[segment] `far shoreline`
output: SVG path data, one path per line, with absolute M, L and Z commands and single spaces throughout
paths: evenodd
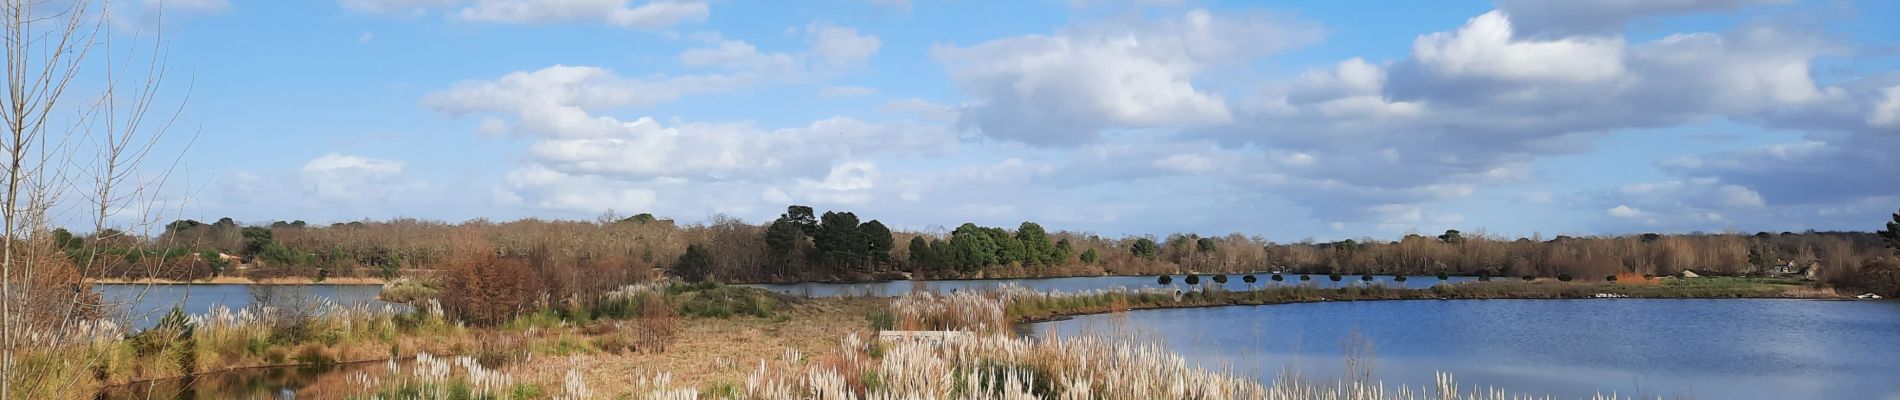
M 233 285 L 256 286 L 301 285 L 385 285 L 387 281 L 380 278 L 354 277 L 345 277 L 329 278 L 319 282 L 311 278 L 303 277 L 268 278 L 260 280 L 243 277 L 223 276 L 200 281 L 185 281 L 158 279 L 119 279 L 109 278 L 91 279 L 86 282 L 92 285 L 160 285 L 164 286 L 179 285 Z

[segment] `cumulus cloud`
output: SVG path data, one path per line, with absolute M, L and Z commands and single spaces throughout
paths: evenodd
M 1217 14 L 1197 9 L 1175 19 L 1120 21 L 1076 26 L 1052 35 L 1034 35 L 988 41 L 968 47 L 940 46 L 932 54 L 949 67 L 952 80 L 978 102 L 961 113 L 964 125 L 976 128 L 989 137 L 1034 145 L 1066 147 L 1095 141 L 1102 129 L 1216 124 L 1233 118 L 1223 96 L 1197 88 L 1192 81 L 1198 72 L 1212 65 L 1242 62 L 1315 41 L 1322 34 L 1316 25 L 1267 14 Z
M 414 17 L 437 11 L 446 11 L 458 20 L 473 22 L 530 24 L 563 23 L 579 22 L 600 23 L 638 29 L 657 29 L 688 22 L 703 22 L 710 14 L 709 4 L 702 0 L 656 0 L 635 4 L 629 0 L 340 0 L 340 5 L 347 10 L 373 14 Z
M 1350 210 L 1373 216 L 1374 207 L 1470 196 L 1469 188 L 1523 182 L 1532 178 L 1531 165 L 1541 157 L 1586 152 L 1607 132 L 1676 126 L 1723 118 L 1775 128 L 1862 133 L 1809 134 L 1817 149 L 1787 154 L 1799 160 L 1771 161 L 1762 157 L 1773 152 L 1749 152 L 1685 158 L 1662 166 L 1684 182 L 1709 177 L 1724 184 L 1678 194 L 1722 201 L 1698 201 L 1698 221 L 1718 224 L 1720 215 L 1800 199 L 1839 201 L 1892 192 L 1860 175 L 1840 173 L 1849 170 L 1895 171 L 1890 157 L 1863 149 L 1893 147 L 1887 141 L 1868 137 L 1885 115 L 1886 88 L 1900 84 L 1900 80 L 1884 75 L 1831 84 L 1818 82 L 1810 71 L 1816 58 L 1844 54 L 1846 48 L 1803 30 L 1769 24 L 1745 24 L 1721 33 L 1682 33 L 1633 44 L 1619 34 L 1525 34 L 1517 14 L 1497 10 L 1473 18 L 1454 30 L 1421 35 L 1406 58 L 1379 64 L 1355 58 L 1266 87 L 1235 110 L 1236 122 L 1194 132 L 1235 148 L 1265 148 L 1278 167 L 1275 182 L 1303 188 L 1289 197 L 1323 215 L 1353 222 L 1351 214 L 1324 210 Z M 1666 217 L 1665 207 L 1630 202 L 1630 206 Z M 1831 181 L 1854 189 L 1804 189 Z

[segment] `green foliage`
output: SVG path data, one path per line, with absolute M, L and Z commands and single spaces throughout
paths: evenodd
M 861 225 L 858 230 L 861 242 L 867 250 L 869 261 L 875 263 L 887 263 L 892 258 L 890 254 L 894 247 L 894 241 L 890 229 L 877 220 L 871 220 Z
M 909 254 L 908 259 L 911 264 L 921 266 L 934 266 L 938 265 L 938 259 L 935 254 L 930 241 L 920 234 L 919 236 L 913 236 L 909 243 L 908 248 Z
M 679 285 L 668 290 L 679 292 L 680 298 L 678 310 L 681 315 L 698 317 L 727 318 L 733 316 L 752 316 L 762 318 L 770 317 L 778 305 L 778 301 L 767 292 L 759 289 L 719 285 L 707 283 L 696 285 Z
M 1212 252 L 1216 250 L 1217 242 L 1211 238 L 1201 238 L 1196 241 L 1196 248 L 1198 252 Z
M 1199 276 L 1194 274 L 1188 274 L 1185 279 L 1185 283 L 1189 285 L 1199 285 L 1201 280 Z
M 1878 231 L 1878 235 L 1886 244 L 1890 249 L 1896 252 L 1900 252 L 1900 212 L 1895 212 L 1892 216 L 1892 221 L 1886 223 L 1886 229 Z
M 229 267 L 230 262 L 222 258 L 220 253 L 215 250 L 207 249 L 198 253 L 198 257 L 210 267 L 213 275 L 222 275 Z
M 861 265 L 867 260 L 869 249 L 860 232 L 860 221 L 855 214 L 848 212 L 827 212 L 822 215 L 821 223 L 813 237 L 813 244 L 825 263 L 834 267 L 855 266 Z
M 1173 281 L 1172 277 L 1168 275 L 1162 275 L 1157 278 L 1157 282 L 1159 285 L 1166 286 L 1171 285 Z
M 716 262 L 711 252 L 702 244 L 690 244 L 673 267 L 673 272 L 686 282 L 693 283 L 706 282 Z
M 1455 230 L 1447 230 L 1445 233 L 1438 236 L 1439 240 L 1446 243 L 1460 244 L 1465 242 L 1465 239 L 1460 231 L 1453 229 Z
M 1245 283 L 1252 284 L 1257 282 L 1257 278 L 1253 275 L 1244 275 L 1241 280 Z M 1278 274 L 1273 275 L 1278 277 Z
M 1332 273 L 1328 275 L 1328 279 L 1334 282 L 1338 282 L 1342 280 L 1342 276 L 1340 274 L 1336 273 Z
M 1057 264 L 1061 256 L 1060 252 L 1050 240 L 1045 230 L 1038 224 L 1026 221 L 1020 224 L 1015 236 L 1016 241 L 1022 244 L 1021 258 L 1014 261 L 1019 261 L 1026 265 L 1048 266 Z
M 1448 280 L 1450 276 L 1448 273 L 1442 272 L 1440 272 L 1436 274 L 1436 278 L 1441 281 Z
M 1303 281 L 1309 281 L 1313 278 L 1309 275 L 1303 274 L 1301 275 L 1300 276 L 1300 280 Z M 1339 281 L 1335 277 L 1334 281 Z
M 1099 255 L 1095 249 L 1091 248 L 1083 251 L 1079 258 L 1083 263 L 1090 264 L 1094 264 L 1099 261 Z
M 1159 252 L 1158 244 L 1153 240 L 1145 237 L 1136 240 L 1131 249 L 1131 253 L 1136 256 L 1150 260 L 1154 260 L 1158 256 Z
M 1394 276 L 1394 281 L 1397 282 L 1403 282 L 1407 281 L 1408 277 L 1405 275 L 1402 274 Z
M 1364 274 L 1361 276 L 1361 280 L 1365 282 L 1370 282 L 1374 280 L 1374 277 L 1370 274 Z

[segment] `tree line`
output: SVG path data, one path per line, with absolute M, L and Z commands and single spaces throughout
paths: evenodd
M 181 219 L 165 226 L 164 232 L 149 239 L 114 231 L 109 241 L 60 232 L 70 257 L 112 257 L 128 267 L 98 269 L 101 276 L 158 275 L 196 280 L 215 275 L 336 277 L 341 276 L 388 277 L 445 270 L 473 247 L 494 257 L 539 257 L 547 269 L 582 264 L 662 271 L 693 280 L 736 282 L 843 281 L 904 277 L 935 278 L 1030 277 L 1118 274 L 1238 273 L 1274 270 L 1321 274 L 1378 274 L 1602 277 L 1622 273 L 1673 275 L 1689 270 L 1704 275 L 1754 275 L 1813 270 L 1813 278 L 1845 286 L 1886 279 L 1896 263 L 1892 249 L 1899 241 L 1871 232 L 1692 233 L 1510 238 L 1451 230 L 1435 235 L 1410 234 L 1393 241 L 1364 238 L 1324 242 L 1274 243 L 1257 236 L 1180 234 L 1110 238 L 1084 232 L 1051 231 L 1030 220 L 1009 229 L 964 223 L 946 232 L 894 231 L 877 219 L 865 219 L 849 211 L 824 211 L 794 204 L 776 219 L 757 225 L 725 217 L 686 226 L 646 214 L 624 217 L 610 213 L 592 221 L 524 220 L 498 223 L 480 219 L 457 224 L 407 219 L 312 225 L 297 221 L 242 225 L 228 218 L 209 223 Z

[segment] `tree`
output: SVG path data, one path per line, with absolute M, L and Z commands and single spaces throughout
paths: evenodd
M 858 229 L 868 253 L 867 257 L 871 262 L 880 264 L 889 262 L 894 245 L 894 240 L 891 232 L 887 227 L 877 220 L 872 220 L 861 225 Z
M 820 224 L 813 238 L 813 244 L 826 264 L 835 267 L 845 267 L 858 266 L 866 260 L 871 248 L 860 231 L 860 222 L 856 215 L 849 212 L 827 212 L 822 215 Z
M 1068 238 L 1064 238 L 1057 241 L 1055 245 L 1055 252 L 1052 265 L 1062 265 L 1067 264 L 1073 252 L 1073 245 Z
M 789 222 L 802 231 L 808 236 L 815 236 L 818 225 L 818 221 L 812 208 L 808 206 L 793 205 L 788 207 L 786 213 L 781 215 L 779 219 Z
M 937 262 L 934 252 L 930 245 L 930 241 L 920 234 L 919 236 L 913 236 L 909 243 L 908 248 L 909 253 L 908 260 L 914 266 L 935 267 Z
M 999 264 L 999 246 L 988 232 L 972 223 L 965 223 L 951 233 L 950 246 L 957 259 L 957 266 L 966 272 L 979 270 L 984 267 Z
M 1090 248 L 1083 251 L 1080 256 L 1081 261 L 1086 264 L 1095 264 L 1099 260 L 1099 256 L 1095 249 Z
M 1459 244 L 1464 243 L 1465 239 L 1460 231 L 1454 229 L 1452 230 L 1448 230 L 1437 238 L 1446 243 Z
M 796 223 L 784 218 L 780 218 L 767 226 L 764 236 L 764 240 L 769 250 L 769 256 L 775 264 L 782 268 L 795 266 L 800 258 L 800 248 L 805 241 L 807 236 L 804 230 Z
M 703 282 L 707 280 L 716 262 L 713 255 L 705 246 L 698 244 L 690 244 L 679 258 L 672 269 L 675 275 L 679 276 L 682 280 L 691 283 Z
M 1136 256 L 1150 260 L 1154 260 L 1158 254 L 1159 250 L 1158 245 L 1153 239 L 1143 237 L 1137 240 L 1131 247 L 1131 253 Z
M 1020 224 L 1014 238 L 1022 245 L 1022 262 L 1026 265 L 1054 265 L 1057 260 L 1058 252 L 1055 246 L 1050 240 L 1045 230 L 1038 224 L 1026 221 Z
M 1896 252 L 1900 252 L 1900 212 L 1895 212 L 1892 216 L 1892 221 L 1886 223 L 1886 229 L 1878 231 L 1878 235 L 1886 244 L 1890 249 Z
M 1216 250 L 1217 242 L 1211 238 L 1201 238 L 1196 241 L 1196 248 L 1198 252 L 1212 252 Z

